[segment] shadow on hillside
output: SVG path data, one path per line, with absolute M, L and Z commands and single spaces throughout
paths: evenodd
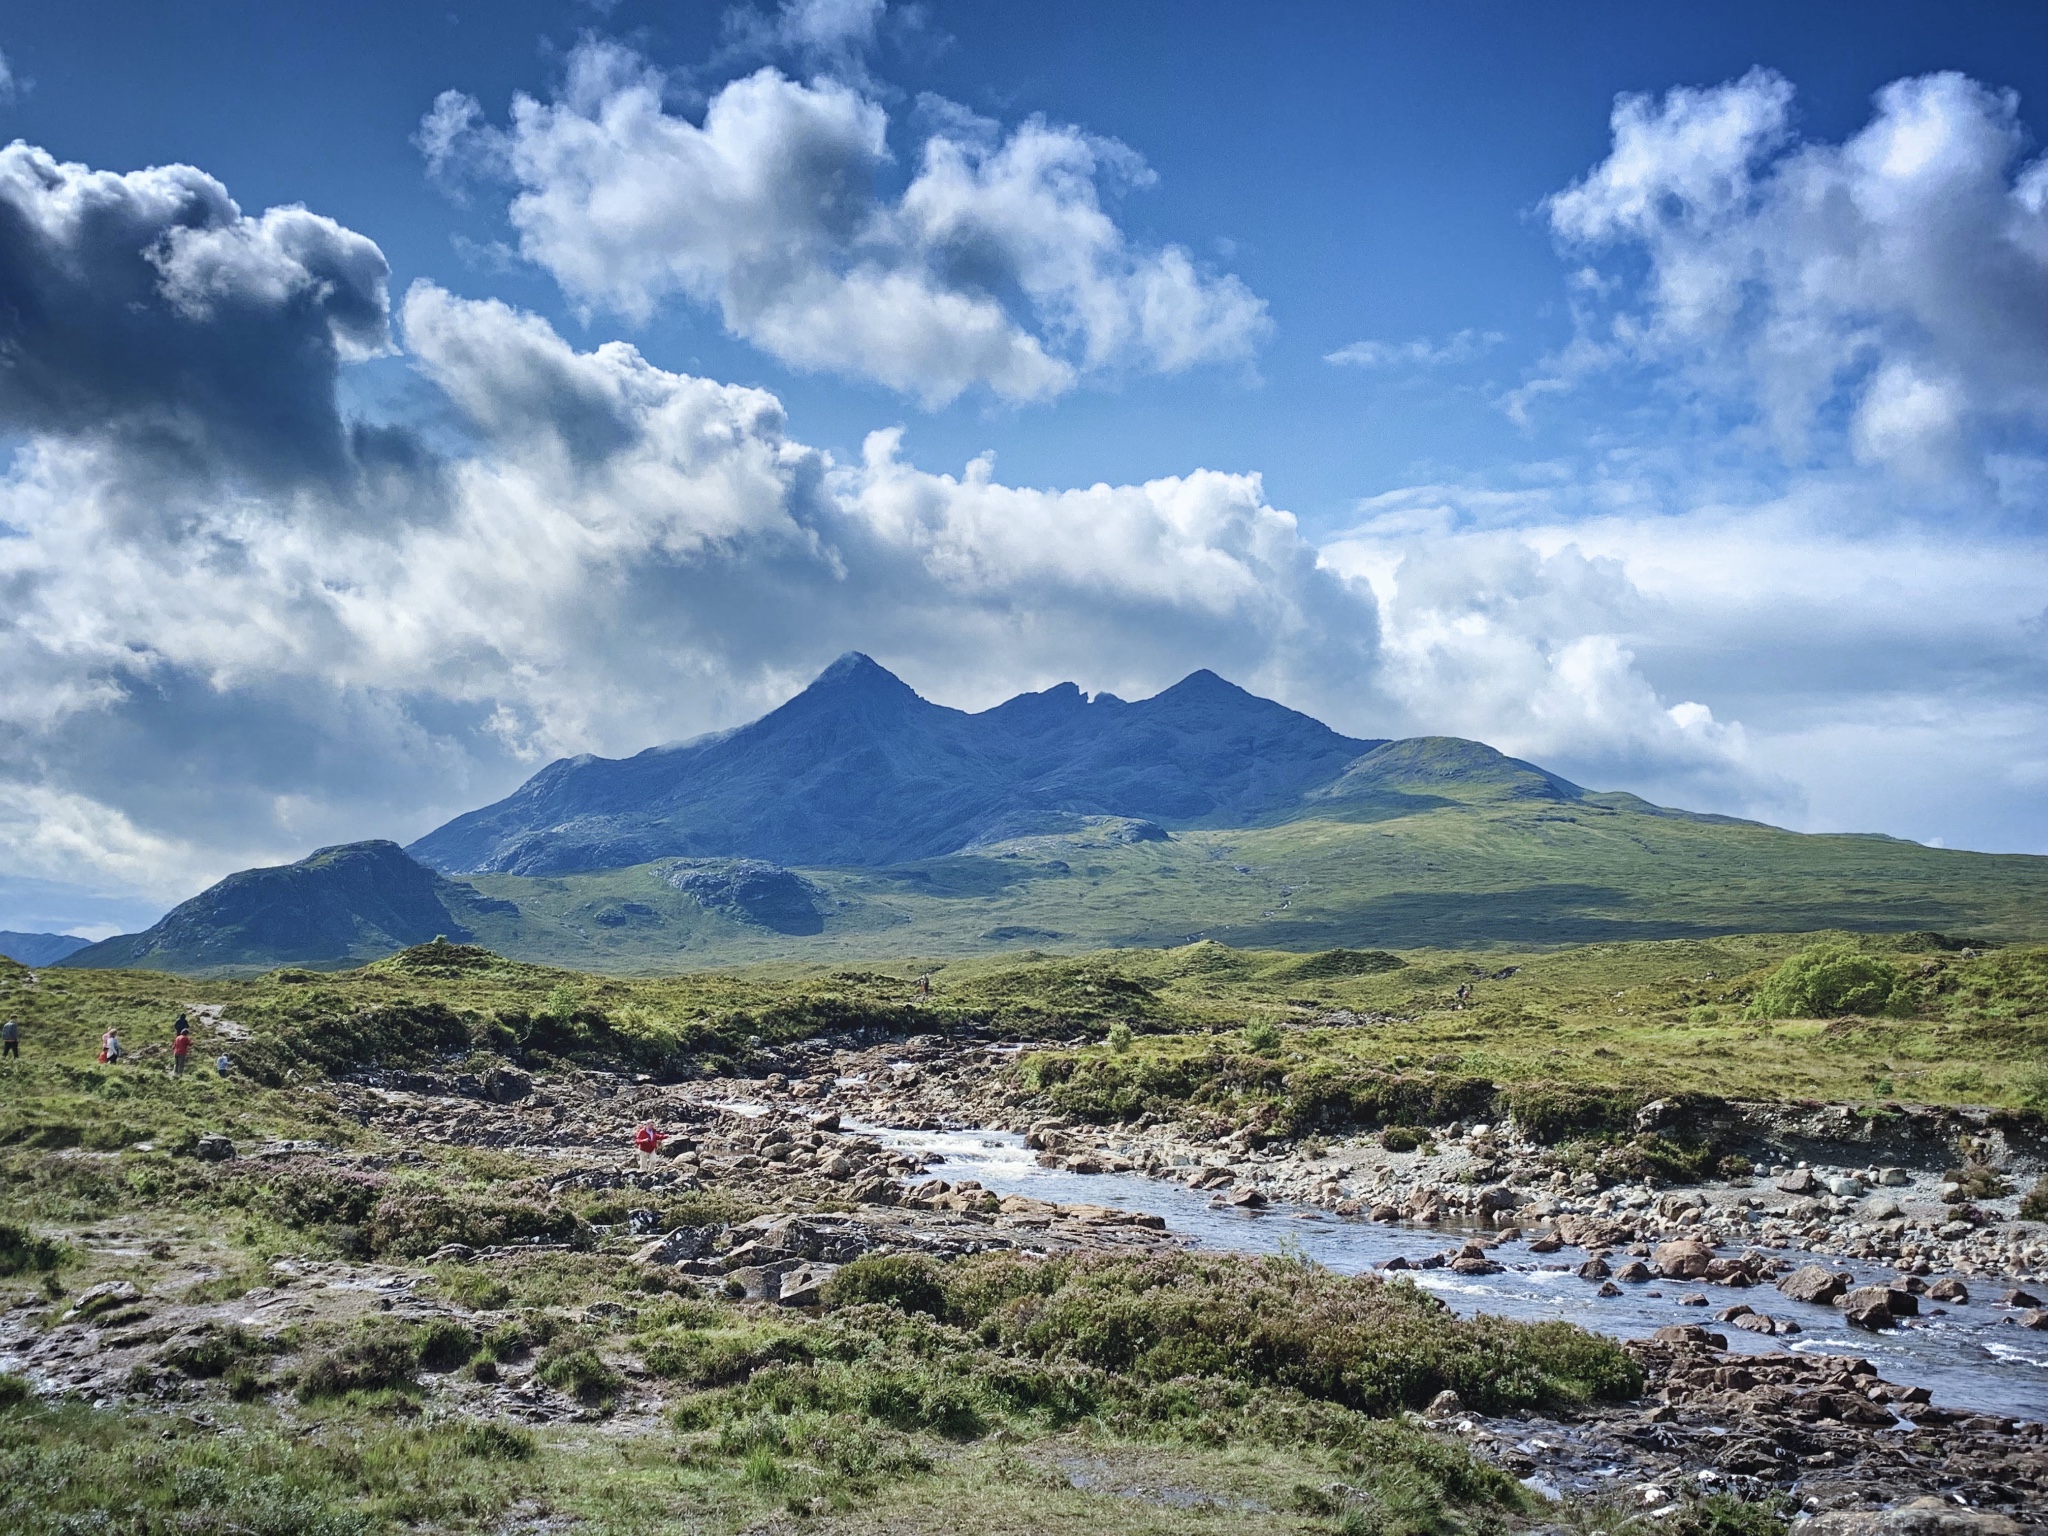
M 1974 914 L 1954 904 L 1922 899 L 1847 900 L 1823 903 L 1733 902 L 1718 912 L 1709 907 L 1693 918 L 1642 913 L 1640 899 L 1619 888 L 1587 884 L 1547 884 L 1499 892 L 1396 892 L 1308 920 L 1282 920 L 1207 930 L 1202 936 L 1236 948 L 1327 949 L 1334 945 L 1405 948 L 1458 947 L 1491 943 L 1540 946 L 1651 939 L 1704 938 L 1736 933 L 1813 931 L 1832 928 L 1891 932 L 1969 924 Z

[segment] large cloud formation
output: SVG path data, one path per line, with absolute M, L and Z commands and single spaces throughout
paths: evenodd
M 986 459 L 951 477 L 905 464 L 894 433 L 874 434 L 860 463 L 842 464 L 792 438 L 773 395 L 661 370 L 624 342 L 578 351 L 541 318 L 417 282 L 392 317 L 376 245 L 302 209 L 243 215 L 214 181 L 186 167 L 107 176 L 17 145 L 4 161 L 8 378 L 0 418 L 22 440 L 0 489 L 0 809 L 15 875 L 121 884 L 171 896 L 225 867 L 328 838 L 420 829 L 546 756 L 582 749 L 621 751 L 743 718 L 778 701 L 841 648 L 871 649 L 944 697 L 991 701 L 1015 686 L 1073 675 L 1138 692 L 1204 661 L 1260 686 L 1354 699 L 1369 685 L 1377 634 L 1371 597 L 1327 570 L 1253 476 L 1198 472 L 1133 486 L 1041 491 L 998 484 Z M 464 446 L 446 457 L 400 430 L 369 433 L 336 406 L 345 362 L 400 344 L 456 422 Z
M 1926 488 L 2039 494 L 2042 432 L 2048 429 L 2048 157 L 2028 161 L 2015 99 L 1952 72 L 1896 81 L 1879 92 L 1871 122 L 1840 145 L 1797 141 L 1792 130 L 1792 86 L 1761 69 L 1725 86 L 1621 98 L 1613 114 L 1613 151 L 1597 168 L 1547 204 L 1553 229 L 1576 252 L 1633 251 L 1647 263 L 1641 285 L 1613 284 L 1619 303 L 1588 334 L 1580 365 L 1621 359 L 1683 366 L 1682 378 L 1710 398 L 1741 402 L 1787 462 L 1803 464 L 1843 447 L 1856 463 Z
M 1586 780 L 1709 808 L 1799 817 L 1801 787 L 1831 784 L 1830 825 L 1897 825 L 1901 800 L 2019 806 L 2048 792 L 2038 465 L 2039 165 L 2020 162 L 2004 99 L 1946 77 L 1892 88 L 1867 129 L 1843 146 L 1795 144 L 1778 84 L 1764 77 L 1618 108 L 1614 154 L 1551 206 L 1560 237 L 1581 261 L 1619 252 L 1624 273 L 1585 284 L 1584 330 L 1549 382 L 1592 391 L 1605 369 L 1642 368 L 1675 397 L 1738 415 L 1795 464 L 1764 497 L 1717 504 L 1647 457 L 1508 487 L 1420 485 L 1368 501 L 1354 530 L 1317 548 L 1253 475 L 1194 470 L 1136 485 L 1006 486 L 985 457 L 950 475 L 917 467 L 888 430 L 846 463 L 799 440 L 774 395 L 666 370 L 622 341 L 576 347 L 543 318 L 419 281 L 394 308 L 377 245 L 304 208 L 246 214 L 200 170 L 91 171 L 17 144 L 0 156 L 0 427 L 13 443 L 0 494 L 0 878 L 178 897 L 227 869 L 362 835 L 414 836 L 563 752 L 620 752 L 746 719 L 783 699 L 840 649 L 867 649 L 937 699 L 972 707 L 1067 677 L 1133 697 L 1205 665 L 1362 735 L 1447 729 L 1488 739 Z M 1049 126 L 937 134 L 901 198 L 875 197 L 879 110 L 854 89 L 760 73 L 725 88 L 701 125 L 674 118 L 631 56 L 587 49 L 560 101 L 522 104 L 495 138 L 458 102 L 446 144 L 586 165 L 585 179 L 535 177 L 522 197 L 582 185 L 602 214 L 652 156 L 675 156 L 733 227 L 618 224 L 619 250 L 574 245 L 575 198 L 531 219 L 591 301 L 621 308 L 701 291 L 761 337 L 804 305 L 858 308 L 850 282 L 906 283 L 943 321 L 955 301 L 991 323 L 898 328 L 872 348 L 911 394 L 1060 387 L 1093 369 L 1189 361 L 1229 288 L 1125 243 L 1092 190 L 1108 147 Z M 433 438 L 351 419 L 337 401 L 356 361 L 400 350 L 442 419 Z M 781 205 L 754 135 L 785 148 L 822 145 L 810 201 Z M 1974 488 L 1990 524 L 1935 526 L 1914 509 Z M 1996 309 L 2012 334 L 1975 343 Z
M 980 384 L 1007 401 L 1043 400 L 1072 388 L 1081 376 L 1116 369 L 1169 372 L 1248 357 L 1269 329 L 1265 305 L 1234 276 L 1203 274 L 1183 248 L 1136 249 L 1103 206 L 1103 186 L 1143 187 L 1153 174 L 1126 146 L 1034 117 L 1010 133 L 939 103 L 944 128 L 925 139 L 916 173 L 897 199 L 881 196 L 877 181 L 890 161 L 885 109 L 861 89 L 826 76 L 802 84 L 767 66 L 716 91 L 698 123 L 666 109 L 664 74 L 621 44 L 591 40 L 576 48 L 555 100 L 515 97 L 508 128 L 493 128 L 475 99 L 446 91 L 424 121 L 418 139 L 435 173 L 497 173 L 519 188 L 508 209 L 524 256 L 549 271 L 578 303 L 639 321 L 672 294 L 717 307 L 728 330 L 794 367 L 870 378 L 936 406 Z

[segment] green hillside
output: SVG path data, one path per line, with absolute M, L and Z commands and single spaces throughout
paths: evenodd
M 814 933 L 753 919 L 742 905 L 712 905 L 677 887 L 700 867 L 671 861 L 564 877 L 469 876 L 495 910 L 463 912 L 479 943 L 537 961 L 622 973 L 761 961 L 1181 945 L 1197 938 L 1261 948 L 1542 946 L 1759 932 L 1940 930 L 2004 941 L 2048 938 L 2048 857 L 1943 851 L 1884 837 L 1803 835 L 1736 820 L 1662 812 L 1628 795 L 1604 795 L 1568 802 L 1525 798 L 1518 783 L 1495 793 L 1469 782 L 1446 782 L 1434 796 L 1405 788 L 1333 801 L 1323 816 L 1263 828 L 1179 832 L 1164 838 L 1145 824 L 1100 817 L 1077 832 L 1012 839 L 953 856 L 880 869 L 796 871 L 817 911 Z

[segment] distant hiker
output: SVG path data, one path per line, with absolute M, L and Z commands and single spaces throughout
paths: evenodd
M 0 1057 L 19 1057 L 19 1025 L 14 1019 L 7 1019 L 0 1027 Z
M 102 1045 L 99 1060 L 107 1064 L 118 1064 L 122 1054 L 122 1048 L 116 1028 L 111 1027 L 103 1034 Z
M 172 1058 L 171 1075 L 175 1077 L 183 1074 L 191 1044 L 189 1028 L 185 1018 L 181 1015 L 177 1025 L 172 1046 Z
M 217 1076 L 224 1078 L 231 1074 L 232 1064 L 230 1057 L 224 1053 L 216 1057 L 215 1066 Z
M 637 1130 L 634 1137 L 634 1143 L 638 1151 L 643 1155 L 651 1155 L 657 1152 L 663 1142 L 667 1139 L 666 1134 L 651 1124 L 643 1124 Z
M 1458 1009 L 1462 1010 L 1469 1001 L 1472 995 L 1472 986 L 1468 983 L 1460 985 L 1456 992 L 1456 1000 Z

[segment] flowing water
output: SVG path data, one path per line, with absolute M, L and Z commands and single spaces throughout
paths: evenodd
M 1491 1254 L 1509 1267 L 1499 1274 L 1467 1278 L 1444 1269 L 1408 1271 L 1408 1276 L 1464 1315 L 1483 1312 L 1524 1321 L 1564 1319 L 1618 1338 L 1643 1337 L 1669 1324 L 1701 1323 L 1726 1336 L 1732 1349 L 1754 1353 L 1778 1351 L 1862 1356 L 1890 1382 L 1927 1386 L 1940 1406 L 2025 1419 L 2048 1419 L 2048 1334 L 2022 1331 L 1994 1299 L 2007 1285 L 1972 1279 L 1970 1304 L 1948 1306 L 1943 1317 L 1922 1297 L 1923 1316 L 1882 1334 L 1850 1329 L 1834 1307 L 1796 1303 L 1769 1286 L 1749 1290 L 1670 1280 L 1623 1287 L 1619 1297 L 1603 1298 L 1574 1272 L 1584 1256 L 1571 1250 L 1540 1257 L 1507 1243 Z M 1358 1274 L 1398 1255 L 1415 1262 L 1479 1230 L 1378 1224 L 1277 1204 L 1258 1212 L 1211 1208 L 1208 1195 L 1137 1173 L 1084 1175 L 1040 1167 L 1018 1134 L 995 1131 L 921 1131 L 862 1126 L 857 1128 L 889 1146 L 938 1160 L 934 1175 L 956 1182 L 971 1178 L 993 1192 L 1067 1203 L 1089 1203 L 1162 1216 L 1172 1234 L 1205 1249 L 1258 1253 L 1295 1251 L 1337 1272 Z M 1790 1337 L 1759 1335 L 1711 1322 L 1716 1310 L 1739 1301 L 1806 1330 Z M 1850 1263 L 1858 1283 L 1888 1281 L 1896 1271 Z M 1707 1293 L 1711 1307 L 1682 1307 L 1680 1296 Z M 1795 1263 L 1805 1259 L 1800 1249 L 1777 1250 Z

